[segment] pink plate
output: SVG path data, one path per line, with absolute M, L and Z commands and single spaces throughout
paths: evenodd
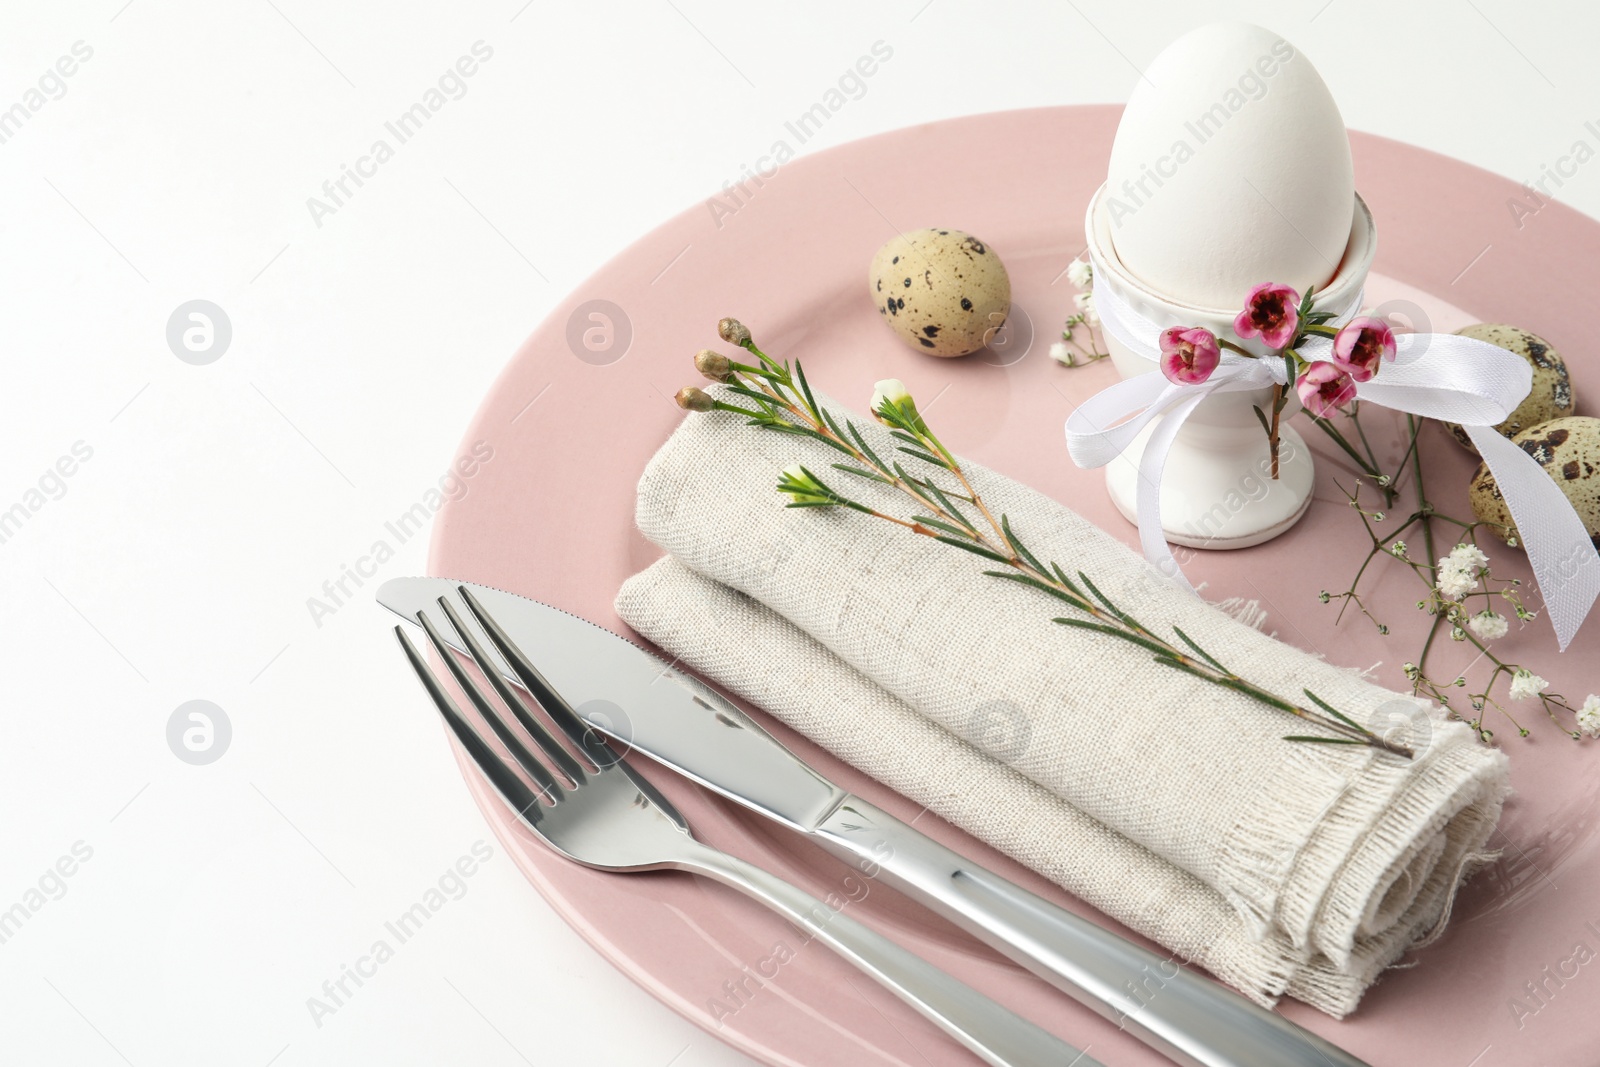
M 1066 458 L 1061 425 L 1074 404 L 1114 380 L 1110 365 L 1067 371 L 1045 354 L 1071 303 L 1064 269 L 1082 248 L 1082 209 L 1103 175 L 1120 109 L 1103 106 L 1042 109 L 969 117 L 898 131 L 795 160 L 728 212 L 697 205 L 642 239 L 584 283 L 520 348 L 484 401 L 461 449 L 493 448 L 466 495 L 440 512 L 432 546 L 431 572 L 520 591 L 625 633 L 611 606 L 618 584 L 659 555 L 632 526 L 635 479 L 681 416 L 670 397 L 694 378 L 691 353 L 716 344 L 716 319 L 732 313 L 751 325 L 767 352 L 804 360 L 812 381 L 835 396 L 864 403 L 876 378 L 901 377 L 924 402 L 952 447 L 1062 500 L 1133 545 L 1135 532 L 1111 507 L 1099 472 L 1077 471 Z M 1518 790 L 1502 823 L 1505 858 L 1461 894 L 1449 934 L 1374 987 L 1354 1017 L 1342 1023 L 1290 1002 L 1284 1013 L 1376 1064 L 1528 1065 L 1588 1063 L 1600 1058 L 1600 854 L 1595 833 L 1600 790 L 1593 745 L 1574 743 L 1535 710 L 1525 715 L 1529 739 L 1497 721 Z M 754 1058 L 770 1064 L 973 1064 L 971 1056 L 848 966 L 733 892 L 682 874 L 606 876 L 560 860 L 513 823 L 474 773 L 467 780 L 508 851 L 553 907 L 603 954 L 660 1000 Z M 1353 134 L 1359 188 L 1373 209 L 1381 238 L 1372 298 L 1409 298 L 1446 331 L 1474 316 L 1531 327 L 1568 356 L 1583 396 L 1594 295 L 1600 292 L 1600 224 L 1553 203 L 1517 228 L 1506 202 L 1521 195 L 1514 183 L 1416 148 Z M 1292 533 L 1254 550 L 1198 554 L 1186 567 L 1211 597 L 1260 597 L 1279 636 L 1343 665 L 1378 668 L 1380 680 L 1401 687 L 1400 661 L 1416 654 L 1420 584 L 1396 565 L 1380 573 L 1373 608 L 1397 632 L 1383 639 L 1369 623 L 1317 602 L 1317 590 L 1346 582 L 1366 541 L 1332 479 L 1349 483 L 1350 467 L 1310 429 L 1320 456 L 1316 503 Z M 1016 305 L 1005 353 L 942 361 L 910 352 L 880 324 L 865 282 L 871 253 L 896 231 L 933 225 L 973 231 L 998 250 L 1011 272 Z M 1167 1062 L 1050 988 L 888 889 L 873 884 L 851 913 L 1112 1065 Z M 669 776 L 652 773 L 704 837 L 824 895 L 862 896 L 843 866 L 807 844 Z M 1562 657 L 1543 621 L 1503 641 L 1505 656 L 1526 659 L 1575 700 L 1595 689 L 1600 623 L 1593 622 Z M 925 814 L 917 825 L 973 859 L 1106 925 L 1116 925 L 977 841 Z M 1461 514 L 1474 461 L 1441 432 L 1428 432 L 1423 447 L 1433 496 Z M 916 807 L 778 725 L 773 731 L 822 772 L 890 810 L 916 816 Z M 1396 456 L 1399 428 L 1387 427 L 1373 445 Z M 1442 676 L 1463 649 L 1449 645 L 1435 671 Z M 1495 567 L 1522 563 L 1503 548 Z

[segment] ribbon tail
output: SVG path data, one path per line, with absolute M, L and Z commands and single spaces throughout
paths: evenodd
M 1529 559 L 1560 649 L 1564 651 L 1600 594 L 1600 556 L 1583 523 L 1564 494 L 1540 464 L 1519 447 L 1487 425 L 1463 425 L 1498 486 Z
M 1152 372 L 1133 377 L 1110 386 L 1084 401 L 1069 416 L 1065 425 L 1069 454 L 1078 467 L 1088 469 L 1103 466 L 1121 453 L 1147 424 L 1182 398 L 1184 388 L 1169 383 L 1160 373 Z
M 1161 519 L 1160 488 L 1167 455 L 1178 432 L 1187 418 L 1207 395 L 1203 392 L 1185 398 L 1170 409 L 1148 438 L 1140 462 L 1136 499 L 1136 513 L 1141 545 L 1147 560 L 1165 576 L 1189 592 L 1196 591 L 1183 573 L 1166 540 Z

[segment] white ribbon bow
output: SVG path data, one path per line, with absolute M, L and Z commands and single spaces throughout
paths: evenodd
M 1374 378 L 1355 387 L 1359 398 L 1394 410 L 1460 424 L 1495 479 L 1530 561 L 1560 648 L 1564 651 L 1600 593 L 1600 557 L 1581 520 L 1555 482 L 1529 454 L 1493 429 L 1528 395 L 1533 371 L 1524 360 L 1488 342 L 1449 334 L 1398 334 L 1396 360 L 1384 364 Z M 1228 351 L 1205 383 L 1176 385 L 1157 370 L 1118 382 L 1088 399 L 1070 415 L 1065 426 L 1069 452 L 1079 468 L 1098 468 L 1122 453 L 1148 424 L 1159 418 L 1141 456 L 1136 504 L 1141 545 L 1148 560 L 1180 584 L 1192 589 L 1166 543 L 1160 516 L 1160 485 L 1167 454 L 1182 424 L 1205 398 L 1217 393 L 1258 389 L 1275 384 L 1291 385 L 1282 358 L 1247 358 Z M 1134 309 L 1107 285 L 1095 284 L 1094 303 L 1104 329 L 1135 354 L 1159 362 L 1161 328 Z M 1329 338 L 1314 337 L 1298 350 L 1306 360 L 1330 360 L 1333 346 Z M 1361 305 L 1359 293 L 1349 307 L 1338 309 L 1331 325 L 1347 323 Z

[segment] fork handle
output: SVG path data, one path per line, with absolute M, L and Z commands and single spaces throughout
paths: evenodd
M 673 866 L 719 881 L 773 908 L 860 969 L 993 1067 L 1104 1067 L 1093 1059 L 890 940 L 789 883 L 741 859 L 693 841 L 687 855 Z
M 875 876 L 913 897 L 1184 1067 L 1367 1067 L 1365 1062 L 1285 1018 L 1182 966 L 1176 958 L 1158 955 L 1088 921 L 976 865 L 860 797 L 851 796 L 813 832 L 821 845 L 838 855 L 870 864 Z

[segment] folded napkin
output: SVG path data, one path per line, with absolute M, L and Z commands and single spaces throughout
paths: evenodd
M 689 416 L 648 465 L 639 487 L 637 521 L 643 533 L 670 554 L 623 585 L 616 607 L 628 625 L 702 673 L 774 714 L 862 770 L 1045 875 L 1091 904 L 1267 1004 L 1286 993 L 1339 1017 L 1349 1012 L 1380 971 L 1442 926 L 1459 881 L 1482 861 L 1508 787 L 1505 756 L 1478 743 L 1469 727 L 1429 714 L 1411 762 L 1364 747 L 1296 744 L 1280 738 L 1314 730 L 1245 696 L 1153 663 L 1148 652 L 1120 639 L 1051 623 L 1063 606 L 1033 590 L 982 575 L 982 559 L 846 509 L 786 509 L 774 488 L 778 471 L 796 460 L 821 473 L 838 456 L 819 443 L 747 427 L 738 415 Z M 1273 692 L 1294 696 L 1306 687 L 1359 721 L 1412 701 L 1269 637 L 1169 584 L 1125 546 L 1062 506 L 1007 478 L 966 462 L 968 477 L 997 515 L 1003 511 L 1037 556 L 1080 570 L 1153 630 L 1178 625 L 1223 662 Z M 889 487 L 851 478 L 850 495 L 891 514 L 906 515 L 909 500 Z M 887 455 L 894 445 L 882 429 L 818 397 Z

